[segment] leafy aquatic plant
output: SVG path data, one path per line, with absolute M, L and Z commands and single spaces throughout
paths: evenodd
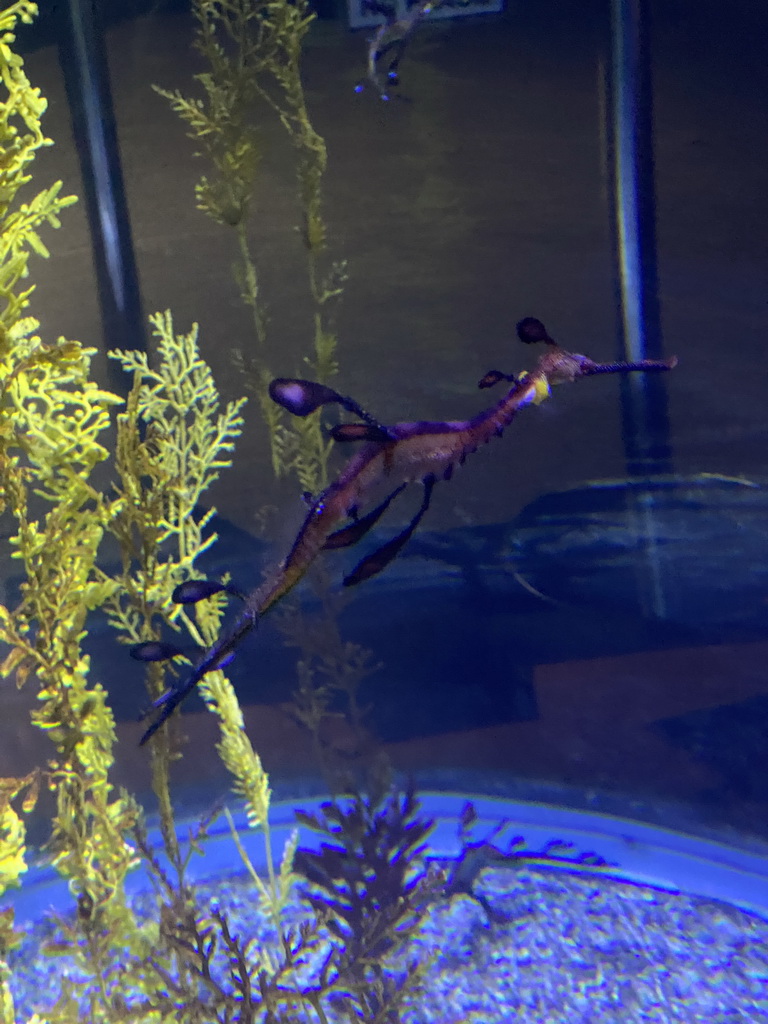
M 4 307 L 0 312 L 0 507 L 15 520 L 14 555 L 23 565 L 26 577 L 19 605 L 13 611 L 0 604 L 0 640 L 11 648 L 0 668 L 3 677 L 15 675 L 17 686 L 34 676 L 40 701 L 32 720 L 49 735 L 55 748 L 44 777 L 56 800 L 50 847 L 54 862 L 76 896 L 92 904 L 97 923 L 109 932 L 111 942 L 131 947 L 133 927 L 123 911 L 122 884 L 135 855 L 123 836 L 135 819 L 135 805 L 123 794 L 114 795 L 107 775 L 113 759 L 114 723 L 102 686 L 88 682 L 88 660 L 80 650 L 86 615 L 103 600 L 104 590 L 92 574 L 98 547 L 110 516 L 110 506 L 89 482 L 92 469 L 109 455 L 98 439 L 109 422 L 109 411 L 119 400 L 88 379 L 92 351 L 73 341 L 44 342 L 37 333 L 38 321 L 26 314 L 33 288 L 24 284 L 30 254 L 48 255 L 38 231 L 44 225 L 59 226 L 58 214 L 75 199 L 61 196 L 60 181 L 22 203 L 17 194 L 31 179 L 27 169 L 39 147 L 50 144 L 39 127 L 47 102 L 26 78 L 21 58 L 12 50 L 15 24 L 33 19 L 37 5 L 19 1 L 0 11 L 0 73 L 6 94 L 0 112 L 0 289 Z M 35 792 L 31 780 L 5 780 L 0 808 L 0 859 L 3 891 L 19 879 L 26 866 L 23 815 L 33 809 Z M 4 957 L 11 937 L 11 916 L 4 912 L 0 947 L 0 1001 L 6 1021 L 14 1018 Z M 105 945 L 95 938 L 92 949 L 95 965 L 101 961 Z
M 220 602 L 212 601 L 193 620 L 170 600 L 175 586 L 191 575 L 195 561 L 215 540 L 215 534 L 203 540 L 203 531 L 216 513 L 212 507 L 201 517 L 194 513 L 203 494 L 229 462 L 229 455 L 242 424 L 240 413 L 244 400 L 229 403 L 223 411 L 210 369 L 201 359 L 197 344 L 197 325 L 185 335 L 175 335 L 170 312 L 150 317 L 160 364 L 151 368 L 146 355 L 134 351 L 110 353 L 135 379 L 124 410 L 118 417 L 115 465 L 119 482 L 116 488 L 110 530 L 120 544 L 123 571 L 111 581 L 101 573 L 105 586 L 112 583 L 103 607 L 124 644 L 160 638 L 168 628 L 184 629 L 198 645 L 208 643 L 219 626 L 223 609 Z M 166 735 L 151 748 L 153 787 L 159 802 L 164 839 L 172 860 L 178 869 L 180 853 L 176 843 L 168 772 L 177 742 Z M 157 699 L 164 686 L 164 673 L 156 666 L 149 667 L 147 683 L 151 699 Z M 212 677 L 209 684 L 225 699 L 221 678 Z
M 278 476 L 294 470 L 303 488 L 314 494 L 326 484 L 330 446 L 321 432 L 319 414 L 286 425 L 280 410 L 268 399 L 267 388 L 270 380 L 267 307 L 261 292 L 258 263 L 253 251 L 250 218 L 258 177 L 262 143 L 253 116 L 260 104 L 278 116 L 295 154 L 301 226 L 299 232 L 307 254 L 308 285 L 313 311 L 313 355 L 305 360 L 316 378 L 325 381 L 335 374 L 337 338 L 333 327 L 333 308 L 342 293 L 347 267 L 343 261 L 327 261 L 327 229 L 322 211 L 322 183 L 327 161 L 325 143 L 310 122 L 301 75 L 302 44 L 314 17 L 306 0 L 193 0 L 192 9 L 196 24 L 195 46 L 205 61 L 206 70 L 194 77 L 204 93 L 202 99 L 155 87 L 185 123 L 190 137 L 211 166 L 212 174 L 202 176 L 196 187 L 197 207 L 215 221 L 236 231 L 238 252 L 234 273 L 243 301 L 251 311 L 256 345 L 249 351 L 239 351 L 236 357 L 257 400 L 269 431 L 274 472 Z
M 261 913 L 270 921 L 273 937 L 267 944 L 237 930 L 228 911 L 217 900 L 202 906 L 191 886 L 171 879 L 140 826 L 135 839 L 160 895 L 159 931 L 151 954 L 124 967 L 122 991 L 138 992 L 123 1004 L 129 1020 L 141 1019 L 151 1008 L 169 1020 L 253 1022 L 272 1024 L 327 1024 L 331 1017 L 354 1024 L 398 1024 L 405 1002 L 416 994 L 434 960 L 423 953 L 395 962 L 419 928 L 429 905 L 441 896 L 445 874 L 441 868 L 423 868 L 422 857 L 432 823 L 421 816 L 413 789 L 399 794 L 386 769 L 368 779 L 374 788 L 344 801 L 326 802 L 317 816 L 298 812 L 299 821 L 333 841 L 317 850 L 295 849 L 295 838 L 286 848 L 280 870 L 282 904 L 277 914 L 264 882 L 254 870 L 234 831 L 233 835 L 258 894 Z M 288 903 L 296 877 L 306 880 L 305 895 L 311 914 Z M 203 839 L 207 823 L 203 823 L 191 845 Z
M 32 719 L 52 740 L 54 753 L 42 775 L 56 802 L 47 852 L 74 895 L 76 913 L 61 924 L 56 950 L 73 958 L 81 982 L 65 984 L 49 1020 L 79 1020 L 85 1006 L 91 1021 L 125 1019 L 117 1008 L 126 959 L 140 962 L 157 945 L 158 925 L 138 926 L 125 898 L 125 877 L 139 857 L 130 835 L 141 819 L 137 805 L 127 793 L 115 793 L 109 778 L 114 758 L 114 721 L 102 686 L 89 680 L 89 662 L 81 648 L 90 611 L 103 605 L 126 642 L 176 624 L 169 595 L 204 546 L 191 508 L 224 465 L 239 427 L 239 402 L 217 416 L 218 398 L 208 369 L 198 356 L 195 333 L 175 337 L 169 315 L 152 318 L 159 341 L 160 368 L 154 371 L 134 353 L 115 353 L 136 378 L 125 412 L 119 417 L 116 465 L 121 482 L 114 495 L 104 496 L 91 483 L 91 470 L 110 454 L 99 441 L 119 400 L 90 381 L 89 370 L 93 351 L 73 341 L 43 342 L 35 319 L 25 315 L 34 288 L 24 285 L 30 253 L 47 256 L 39 228 L 59 225 L 58 214 L 75 199 L 61 196 L 61 182 L 20 203 L 16 194 L 31 179 L 27 169 L 38 147 L 49 144 L 39 125 L 47 102 L 25 77 L 22 60 L 12 50 L 14 25 L 35 15 L 35 3 L 17 2 L 0 12 L 0 73 L 8 94 L 0 109 L 0 330 L 0 506 L 17 521 L 12 543 L 26 574 L 17 608 L 0 607 L 0 639 L 10 648 L 0 670 L 20 686 L 34 678 L 40 700 Z M 222 715 L 222 749 L 248 799 L 253 819 L 266 818 L 267 781 L 245 738 L 236 703 L 223 678 L 208 679 L 208 695 Z M 0 782 L 0 894 L 19 881 L 27 866 L 24 818 L 35 805 L 41 772 Z M 176 844 L 167 779 L 168 751 L 157 756 L 154 773 L 168 855 L 182 884 L 186 861 Z M 17 941 L 10 910 L 0 915 L 0 1002 L 3 1024 L 14 1019 L 6 957 Z M 110 580 L 95 566 L 99 545 L 106 530 L 116 533 L 123 552 L 123 573 Z M 193 627 L 202 643 L 219 627 L 214 602 Z M 166 554 L 171 541 L 176 541 L 176 556 Z
M 346 277 L 346 262 L 327 259 L 328 232 L 323 213 L 323 179 L 327 162 L 325 143 L 312 124 L 303 89 L 301 65 L 303 43 L 314 17 L 306 0 L 193 0 L 192 9 L 196 24 L 195 45 L 207 68 L 194 78 L 202 88 L 202 98 L 154 87 L 186 124 L 189 136 L 212 170 L 196 184 L 197 207 L 220 225 L 231 227 L 237 234 L 238 258 L 233 271 L 244 303 L 251 309 L 256 344 L 252 352 L 236 354 L 250 388 L 256 396 L 270 436 L 273 469 L 276 477 L 294 470 L 304 491 L 315 495 L 327 484 L 330 447 L 321 430 L 320 412 L 285 422 L 281 408 L 269 398 L 268 318 L 250 238 L 250 220 L 258 185 L 261 139 L 254 117 L 259 104 L 276 114 L 287 133 L 295 155 L 301 225 L 298 230 L 307 254 L 308 285 L 313 307 L 314 351 L 304 362 L 319 381 L 328 381 L 337 371 L 333 309 L 341 295 Z M 310 624 L 295 607 L 280 619 L 288 643 L 297 641 L 302 653 L 297 666 L 299 681 L 295 703 L 297 719 L 310 730 L 318 761 L 333 792 L 339 791 L 339 779 L 348 771 L 331 765 L 333 752 L 321 736 L 330 719 L 343 718 L 359 743 L 370 743 L 356 696 L 360 683 L 373 669 L 370 652 L 341 638 L 338 628 L 339 601 L 331 598 L 325 580 L 317 573 L 313 580 L 324 611 Z M 332 706 L 341 694 L 344 705 L 340 713 Z
M 343 979 L 348 993 L 335 1003 L 352 1020 L 390 1024 L 399 1020 L 402 1003 L 417 990 L 432 964 L 428 957 L 413 957 L 403 972 L 394 972 L 386 966 L 392 957 L 407 945 L 417 933 L 430 903 L 442 894 L 446 875 L 436 867 L 424 867 L 423 856 L 434 822 L 420 815 L 420 805 L 412 784 L 401 793 L 393 784 L 387 764 L 379 764 L 379 770 L 368 772 L 368 790 L 353 792 L 348 799 L 336 799 L 322 803 L 319 815 L 296 811 L 297 821 L 331 842 L 321 842 L 319 849 L 298 848 L 293 867 L 307 882 L 303 894 L 334 941 L 324 967 L 327 974 Z

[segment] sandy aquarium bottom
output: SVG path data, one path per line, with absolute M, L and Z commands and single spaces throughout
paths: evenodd
M 580 869 L 579 864 L 539 865 L 514 860 L 492 862 L 476 871 L 472 896 L 463 893 L 434 902 L 413 942 L 381 966 L 390 975 L 401 978 L 415 958 L 428 958 L 432 964 L 422 984 L 408 998 L 399 1018 L 403 1024 L 503 1024 L 599 1024 L 768 1022 L 768 860 L 756 852 L 615 817 L 544 805 L 471 797 L 478 813 L 474 832 L 481 837 L 502 821 L 533 850 L 557 842 L 557 851 L 574 850 L 574 862 L 586 850 L 591 855 Z M 13 956 L 12 971 L 18 1021 L 38 1012 L 43 1019 L 66 974 L 78 989 L 75 967 L 59 957 L 41 955 L 41 944 L 55 932 L 47 912 L 65 894 L 50 874 L 40 870 L 38 879 L 17 902 L 17 922 L 25 924 L 25 941 Z M 250 938 L 252 954 L 275 943 L 274 930 L 259 910 L 254 886 L 246 873 L 231 873 L 241 863 L 226 823 L 214 834 L 196 868 L 198 906 L 221 910 L 239 934 Z M 455 824 L 467 797 L 459 794 L 424 794 L 423 811 L 437 822 L 428 855 L 441 861 L 456 855 Z M 130 898 L 139 919 L 155 913 L 155 894 L 137 872 Z M 293 824 L 292 805 L 276 805 L 273 842 L 278 852 Z M 255 866 L 263 862 L 263 841 L 243 827 L 239 834 Z M 310 986 L 327 953 L 321 946 L 302 968 L 302 976 Z M 306 905 L 296 897 L 289 908 L 288 920 L 297 926 L 310 915 Z M 329 1001 L 324 1010 L 328 1023 L 350 1020 Z M 315 1021 L 311 1009 L 285 1020 Z M 589 864 L 597 857 L 608 864 L 598 870 Z M 311 811 L 313 800 L 298 803 Z M 300 843 L 312 842 L 304 830 Z

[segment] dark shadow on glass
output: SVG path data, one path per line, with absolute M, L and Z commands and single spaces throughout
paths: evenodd
M 81 165 L 106 348 L 146 349 L 145 323 L 132 241 L 129 214 L 125 196 L 103 33 L 96 0 L 68 0 L 66 17 L 62 18 L 59 40 L 59 55 L 69 103 L 75 141 Z M 122 395 L 127 387 L 125 376 L 114 363 L 109 363 L 110 388 Z

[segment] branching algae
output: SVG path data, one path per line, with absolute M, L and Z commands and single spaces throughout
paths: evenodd
M 58 214 L 75 199 L 60 196 L 61 182 L 39 193 L 30 202 L 17 202 L 18 191 L 31 179 L 26 169 L 40 146 L 48 144 L 39 127 L 46 100 L 28 83 L 21 60 L 12 50 L 16 20 L 29 21 L 37 11 L 33 3 L 17 2 L 0 13 L 0 72 L 6 92 L 0 115 L 0 293 L 5 307 L 0 312 L 0 499 L 4 512 L 15 519 L 14 556 L 22 562 L 25 574 L 20 605 L 12 612 L 0 605 L 0 639 L 12 649 L 1 666 L 3 676 L 15 675 L 17 686 L 34 677 L 40 704 L 32 719 L 51 738 L 55 750 L 44 775 L 57 800 L 51 835 L 51 856 L 79 902 L 93 906 L 111 945 L 135 947 L 134 925 L 125 910 L 122 889 L 125 873 L 136 858 L 124 835 L 135 819 L 135 807 L 127 795 L 115 795 L 108 780 L 115 726 L 101 685 L 88 683 L 88 660 L 80 651 L 87 613 L 102 602 L 106 589 L 93 575 L 98 546 L 111 515 L 110 504 L 89 484 L 90 471 L 109 454 L 98 441 L 118 400 L 89 381 L 88 372 L 92 351 L 71 340 L 45 344 L 36 333 L 38 321 L 25 315 L 33 288 L 22 286 L 30 253 L 48 255 L 38 232 L 43 225 L 58 226 Z M 24 869 L 24 815 L 34 804 L 34 781 L 17 779 L 4 781 L 0 809 L 0 874 L 3 889 L 18 879 Z M 90 954 L 96 974 L 107 952 L 100 932 L 90 932 Z M 13 1007 L 4 964 L 0 999 L 4 1020 L 13 1020 Z M 3 963 L 14 938 L 10 914 L 3 915 L 0 954 Z
M 187 125 L 188 133 L 213 170 L 196 185 L 197 207 L 215 221 L 236 231 L 238 254 L 233 271 L 243 300 L 251 310 L 256 346 L 237 354 L 250 389 L 256 396 L 269 433 L 275 475 L 295 471 L 303 488 L 315 494 L 326 482 L 330 446 L 321 432 L 319 415 L 287 425 L 266 392 L 270 380 L 267 305 L 261 291 L 259 271 L 250 236 L 262 143 L 253 116 L 259 107 L 275 114 L 287 133 L 295 158 L 301 224 L 298 230 L 306 251 L 308 284 L 312 308 L 314 342 L 312 356 L 305 358 L 314 376 L 325 382 L 335 374 L 337 340 L 333 324 L 333 308 L 341 295 L 346 277 L 346 262 L 327 259 L 328 233 L 322 210 L 322 184 L 327 162 L 325 142 L 313 126 L 307 107 L 301 75 L 301 46 L 315 16 L 305 0 L 193 0 L 192 9 L 197 24 L 195 45 L 207 68 L 195 77 L 203 92 L 202 98 L 157 88 Z

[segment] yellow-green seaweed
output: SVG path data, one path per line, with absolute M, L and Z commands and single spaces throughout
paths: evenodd
M 125 794 L 115 794 L 107 776 L 113 761 L 114 723 L 101 685 L 88 683 L 88 660 L 81 651 L 87 613 L 104 599 L 104 587 L 93 576 L 96 553 L 111 514 L 110 506 L 90 483 L 91 470 L 109 454 L 98 439 L 109 422 L 109 409 L 120 401 L 89 380 L 92 351 L 73 341 L 42 342 L 35 318 L 24 315 L 34 287 L 22 287 L 31 251 L 44 258 L 48 253 L 38 233 L 41 225 L 59 226 L 58 215 L 75 197 L 60 197 L 60 181 L 26 202 L 18 202 L 18 192 L 31 179 L 26 170 L 39 147 L 48 144 L 39 124 L 47 103 L 28 83 L 21 59 L 12 49 L 16 21 L 29 21 L 36 13 L 36 4 L 19 2 L 0 13 L 0 73 L 6 93 L 0 114 L 0 295 L 6 304 L 0 312 L 0 505 L 16 522 L 13 557 L 22 562 L 24 573 L 20 604 L 12 611 L 0 604 L 0 639 L 11 649 L 0 670 L 21 685 L 32 675 L 37 683 L 39 703 L 32 720 L 50 736 L 55 749 L 44 774 L 56 801 L 50 844 L 52 859 L 77 898 L 91 903 L 113 942 L 130 941 L 134 923 L 126 915 L 121 885 L 135 855 L 124 835 L 135 819 L 135 805 Z M 0 861 L 5 867 L 1 886 L 17 883 L 25 867 L 23 816 L 35 802 L 28 795 L 18 810 L 14 802 L 25 788 L 5 780 L 0 837 Z M 0 1002 L 5 1020 L 14 1019 L 5 961 L 10 918 L 4 917 Z M 105 952 L 94 931 L 92 954 L 96 964 Z
M 282 410 L 269 400 L 269 317 L 260 286 L 258 264 L 251 241 L 251 213 L 257 184 L 262 141 L 253 116 L 260 103 L 276 114 L 285 129 L 295 155 L 300 221 L 297 231 L 307 254 L 307 280 L 312 306 L 313 355 L 303 358 L 311 377 L 325 382 L 337 372 L 337 342 L 332 313 L 346 282 L 346 261 L 327 259 L 328 233 L 322 210 L 322 184 L 327 162 L 326 145 L 312 124 L 306 102 L 301 73 L 302 47 L 314 17 L 307 0 L 193 0 L 192 8 L 197 25 L 195 44 L 208 69 L 194 77 L 203 90 L 203 99 L 155 87 L 185 123 L 199 155 L 208 160 L 213 174 L 202 176 L 196 187 L 197 207 L 209 217 L 236 232 L 238 257 L 233 270 L 243 301 L 251 310 L 256 344 L 249 350 L 239 350 L 234 354 L 257 401 L 269 432 L 273 468 L 276 476 L 295 471 L 303 488 L 314 494 L 327 484 L 330 445 L 321 432 L 319 412 L 301 420 L 286 421 Z
M 70 953 L 93 982 L 87 989 L 91 1021 L 114 1020 L 114 998 L 122 978 L 115 966 L 127 956 L 144 958 L 157 942 L 157 925 L 139 928 L 125 903 L 124 880 L 138 856 L 129 835 L 141 820 L 138 807 L 128 793 L 115 793 L 108 777 L 114 760 L 114 721 L 101 684 L 89 682 L 89 661 L 81 650 L 89 612 L 102 605 L 127 642 L 174 618 L 169 597 L 175 583 L 192 573 L 194 558 L 206 547 L 200 533 L 213 512 L 197 522 L 190 513 L 201 495 L 224 466 L 240 426 L 240 400 L 217 415 L 218 397 L 209 370 L 197 354 L 196 331 L 175 337 L 169 313 L 151 318 L 159 342 L 160 368 L 153 371 L 139 353 L 114 353 L 136 378 L 125 412 L 119 415 L 116 467 L 121 481 L 113 495 L 105 496 L 90 483 L 91 470 L 110 454 L 100 441 L 119 399 L 89 379 L 92 351 L 73 341 L 42 342 L 35 318 L 24 315 L 34 287 L 22 288 L 30 252 L 48 256 L 37 230 L 45 223 L 58 227 L 58 213 L 75 199 L 60 196 L 60 181 L 22 204 L 16 193 L 31 179 L 26 170 L 38 147 L 48 144 L 39 125 L 46 102 L 30 85 L 12 45 L 15 23 L 35 16 L 35 4 L 19 2 L 0 12 L 0 74 L 8 94 L 0 112 L 0 292 L 5 304 L 0 313 L 0 494 L 3 510 L 16 520 L 13 556 L 23 563 L 21 602 L 12 610 L 0 604 L 0 639 L 10 649 L 0 669 L 20 686 L 34 677 L 39 693 L 33 720 L 53 741 L 53 754 L 43 772 L 56 804 L 48 847 L 49 857 L 70 886 L 78 910 L 74 922 L 62 922 L 58 951 Z M 27 777 L 0 780 L 0 894 L 19 882 L 27 864 L 24 817 L 35 806 L 39 771 Z M 269 792 L 257 757 L 244 748 L 240 718 L 240 747 L 235 750 L 239 710 L 220 673 L 210 681 L 212 703 L 223 710 L 227 760 L 255 817 L 266 819 Z M 15 1018 L 5 957 L 15 942 L 12 914 L 6 909 L 0 917 L 0 1007 L 3 1024 Z M 160 754 L 154 773 L 172 862 L 181 870 L 185 862 L 175 845 L 167 783 L 167 761 Z M 95 564 L 105 530 L 115 533 L 123 551 L 123 572 L 117 579 L 108 578 Z M 77 1019 L 79 1011 L 72 986 L 65 983 L 50 1020 Z M 211 639 L 219 624 L 214 602 L 189 626 L 202 642 Z M 176 539 L 176 556 L 157 557 L 164 540 Z M 139 419 L 147 423 L 146 437 L 139 438 Z
M 270 1024 L 327 1021 L 330 1002 L 350 1021 L 396 1024 L 402 999 L 422 979 L 428 960 L 413 960 L 402 984 L 384 977 L 384 958 L 338 943 L 338 910 L 329 902 L 297 929 L 288 927 L 285 915 L 296 880 L 294 835 L 277 866 L 270 861 L 269 780 L 247 736 L 235 693 L 222 671 L 209 672 L 200 690 L 220 722 L 219 754 L 232 775 L 234 791 L 244 802 L 250 824 L 264 832 L 268 878 L 261 880 L 242 852 L 262 909 L 277 931 L 276 939 L 255 950 L 216 906 L 201 910 L 187 876 L 190 859 L 200 851 L 211 818 L 202 821 L 184 845 L 177 837 L 170 780 L 170 763 L 179 756 L 178 721 L 154 738 L 150 752 L 164 846 L 163 861 L 147 840 L 142 811 L 128 792 L 116 792 L 111 780 L 116 739 L 114 718 L 82 647 L 92 610 L 104 610 L 123 644 L 159 637 L 161 630 L 185 630 L 200 644 L 209 644 L 218 633 L 224 600 L 212 598 L 188 614 L 170 600 L 174 585 L 195 575 L 194 561 L 215 538 L 202 535 L 216 510 L 197 511 L 203 493 L 229 461 L 241 424 L 242 398 L 222 407 L 212 376 L 197 347 L 197 327 L 177 335 L 169 312 L 152 316 L 157 360 L 135 352 L 111 353 L 134 378 L 130 395 L 116 417 L 117 435 L 113 454 L 102 443 L 120 400 L 90 379 L 91 350 L 72 340 L 42 341 L 35 318 L 25 315 L 33 288 L 23 287 L 29 254 L 48 255 L 38 231 L 43 225 L 58 226 L 58 213 L 75 199 L 61 196 L 59 182 L 22 204 L 16 194 L 31 178 L 25 169 L 44 140 L 39 124 L 46 102 L 29 84 L 13 47 L 13 26 L 37 13 L 35 3 L 18 2 L 0 12 L 0 73 L 9 95 L 0 115 L 0 320 L 0 500 L 3 512 L 14 519 L 13 555 L 23 567 L 20 603 L 12 609 L 0 604 L 0 640 L 8 649 L 0 675 L 37 688 L 33 721 L 53 743 L 47 763 L 25 776 L 0 780 L 0 896 L 23 880 L 28 856 L 24 818 L 34 809 L 41 782 L 51 790 L 55 803 L 46 852 L 73 895 L 70 907 L 57 907 L 56 934 L 44 944 L 48 955 L 68 957 L 56 1003 L 27 1024 L 95 1024 L 236 1021 Z M 363 653 L 335 636 L 307 652 L 305 682 L 318 670 L 353 699 L 356 682 L 368 670 Z M 370 919 L 381 951 L 395 950 L 416 926 L 420 909 L 411 899 L 414 865 L 405 860 L 408 890 L 394 890 L 379 922 Z M 368 845 L 364 829 L 381 834 L 381 815 L 393 814 L 382 786 L 370 799 L 357 793 L 349 868 L 356 885 Z M 8 959 L 20 941 L 10 908 L 0 908 L 0 1024 L 16 1024 Z M 141 859 L 157 887 L 156 914 L 139 921 L 126 898 L 125 878 Z M 107 531 L 119 541 L 122 565 L 112 577 L 96 563 Z M 94 486 L 91 471 L 112 455 L 117 484 L 106 494 Z M 304 710 L 310 731 L 319 729 L 323 701 L 305 695 Z M 148 665 L 149 696 L 156 697 L 166 684 L 161 666 Z M 301 971 L 308 958 L 316 957 L 323 942 L 323 968 L 308 978 Z M 380 853 L 391 860 L 404 838 L 391 827 L 385 831 L 395 846 Z M 401 824 L 409 836 L 415 803 L 409 802 Z M 328 891 L 342 895 L 344 878 Z

